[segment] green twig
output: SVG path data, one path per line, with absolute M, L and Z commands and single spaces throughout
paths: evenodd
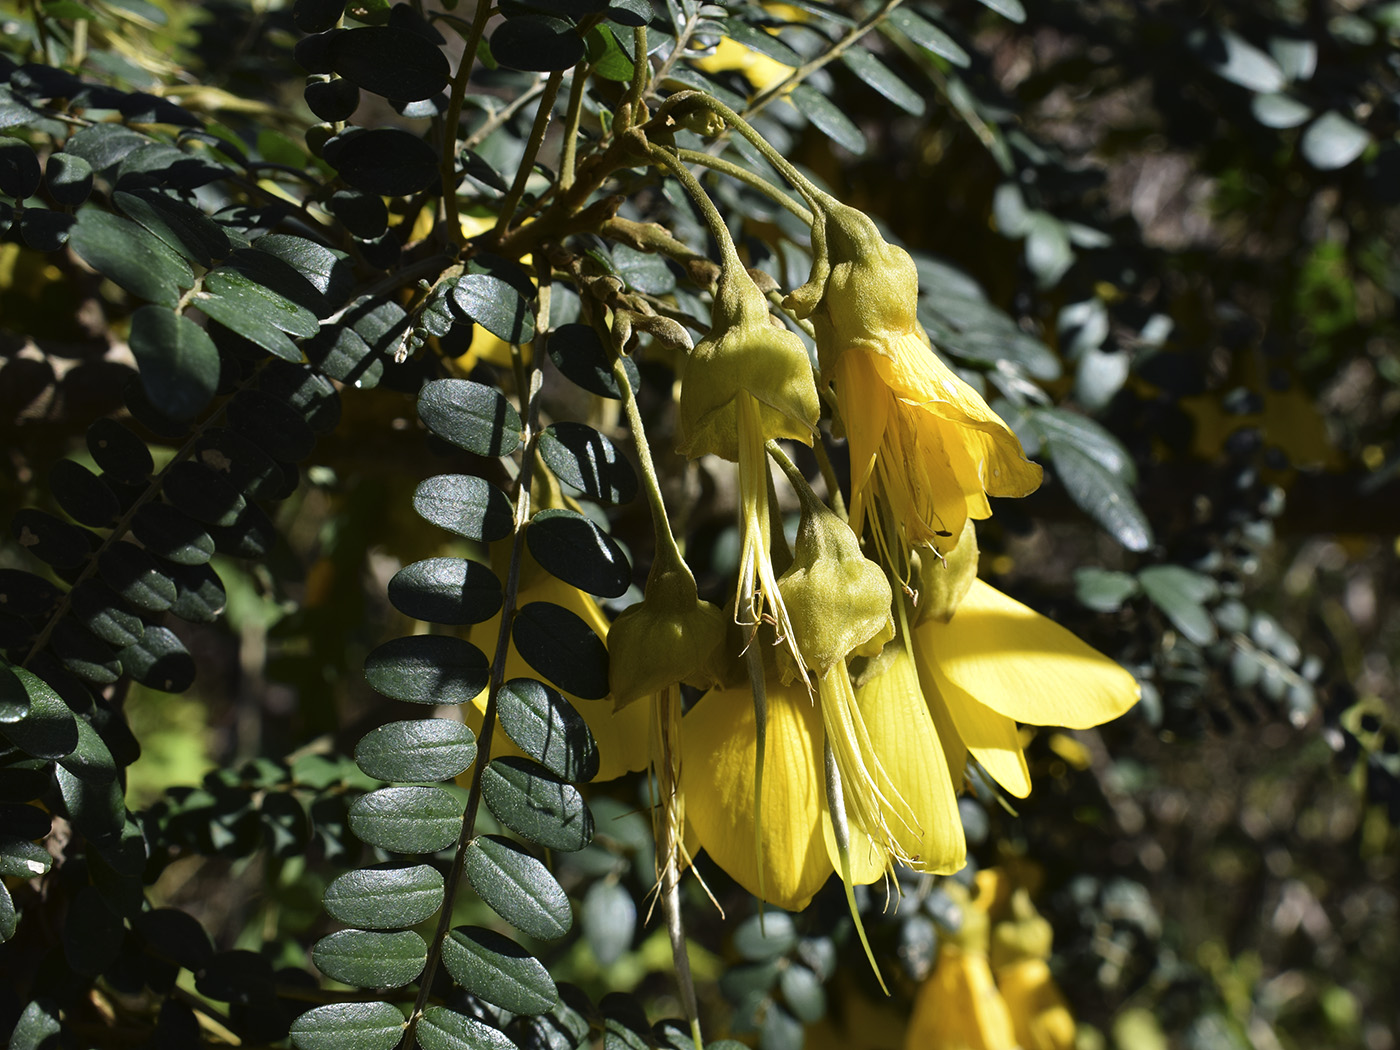
M 452 243 L 460 247 L 465 243 L 457 203 L 457 136 L 466 89 L 492 8 L 488 0 L 478 0 L 469 32 L 465 38 L 463 52 L 453 81 L 447 110 L 444 116 L 440 161 L 440 170 L 447 231 Z
M 532 129 L 510 190 L 503 204 L 491 239 L 499 244 L 509 229 L 512 218 L 522 199 L 537 156 L 543 141 L 562 80 L 563 71 L 554 71 L 550 76 L 545 86 Z
M 700 151 L 679 148 L 675 151 L 679 160 L 687 164 L 701 165 L 738 180 L 761 192 L 783 207 L 805 224 L 809 225 L 814 221 L 812 213 L 781 189 L 759 175 L 735 163 Z

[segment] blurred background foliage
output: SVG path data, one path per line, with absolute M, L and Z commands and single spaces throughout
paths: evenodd
M 1013 811 L 988 790 L 964 797 L 962 811 L 976 867 L 1018 872 L 1056 933 L 1052 968 L 1091 1048 L 1396 1048 L 1400 1024 L 1394 976 L 1400 969 L 1400 667 L 1400 449 L 1400 354 L 1394 305 L 1400 289 L 1400 4 L 1345 0 L 1232 0 L 1211 4 L 992 0 L 872 5 L 801 2 L 708 8 L 670 87 L 703 86 L 749 110 L 767 138 L 845 201 L 869 212 L 921 262 L 921 316 L 938 346 L 974 374 L 1048 474 L 1038 494 L 998 507 L 981 533 L 982 574 L 1123 662 L 1143 681 L 1144 702 L 1121 721 L 1090 732 L 1038 731 L 1027 745 L 1037 790 Z M 392 574 L 419 558 L 468 552 L 411 513 L 416 485 L 439 471 L 490 472 L 484 460 L 426 440 L 411 398 L 425 378 L 473 374 L 509 359 L 479 326 L 469 353 L 435 338 L 371 389 L 345 389 L 340 422 L 318 442 L 274 514 L 279 540 L 264 559 L 215 558 L 228 600 L 221 621 L 177 628 L 199 671 L 189 691 L 170 695 L 123 678 L 109 688 L 141 751 L 126 773 L 126 806 L 171 846 L 147 871 L 149 901 L 194 915 L 217 950 L 260 952 L 298 1011 L 316 1001 L 308 948 L 328 928 L 320 891 L 362 848 L 345 828 L 345 799 L 373 785 L 348 759 L 356 740 L 387 717 L 360 668 L 381 640 L 414 630 L 385 596 Z M 253 203 L 299 198 L 301 174 L 335 176 L 313 149 L 291 4 L 38 0 L 0 4 L 0 143 L 62 135 L 24 75 L 38 65 L 81 70 L 84 80 L 175 103 L 263 166 L 238 189 Z M 901 1046 L 912 1000 L 958 912 L 939 880 L 911 876 L 894 903 L 873 887 L 860 899 L 895 994 L 883 998 L 855 948 L 840 892 L 830 885 L 802 915 L 757 921 L 753 901 L 710 864 L 701 864 L 724 920 L 696 881 L 684 884 L 701 1006 L 710 1030 L 772 1049 Z M 57 511 L 47 472 L 65 457 L 91 465 L 82 436 L 94 419 L 124 413 L 131 303 L 70 251 L 45 249 L 20 228 L 8 188 L 0 226 L 0 413 L 6 433 L 0 503 Z M 556 855 L 555 875 L 574 899 L 580 935 L 548 950 L 549 972 L 589 994 L 637 993 L 653 1018 L 679 1014 L 666 935 L 647 907 L 654 876 L 645 784 L 634 776 L 588 790 L 599 837 L 583 852 Z M 515 172 L 544 74 L 481 67 L 464 123 L 488 172 Z M 748 259 L 789 289 L 805 280 L 807 260 L 787 214 L 735 182 L 710 187 Z M 713 477 L 674 470 L 701 587 L 715 588 L 735 563 L 732 497 Z M 0 948 L 0 1030 L 9 1031 L 26 1007 L 18 977 L 51 947 L 34 931 Z M 657 185 L 637 186 L 625 216 L 660 219 L 691 244 L 706 244 L 685 204 Z M 609 428 L 617 411 L 546 373 L 550 410 Z M 641 262 L 615 248 L 612 264 L 640 266 L 631 284 L 702 318 L 704 303 L 669 272 L 649 291 Z M 643 409 L 665 435 L 669 369 L 661 353 L 644 361 Z M 860 18 L 877 27 L 785 96 L 788 70 L 827 51 Z M 364 92 L 355 121 L 425 130 L 428 120 Z M 609 515 L 617 539 L 645 556 L 649 523 L 637 502 Z M 62 898 L 65 864 L 41 881 L 6 883 L 29 911 Z M 596 140 L 621 85 L 594 77 L 582 127 Z M 410 192 L 389 200 L 400 243 L 424 212 Z M 286 1032 L 245 1029 L 234 996 L 226 1024 L 252 1046 Z M 366 1 L 347 14 L 377 25 L 389 5 Z M 546 139 L 542 180 L 555 179 L 561 143 Z M 0 568 L 33 570 L 18 545 L 7 545 Z M 484 904 L 462 901 L 457 920 L 486 922 Z M 474 184 L 480 215 L 501 197 Z

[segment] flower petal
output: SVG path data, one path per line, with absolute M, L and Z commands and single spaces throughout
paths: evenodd
M 921 693 L 915 663 L 902 645 L 896 645 L 894 658 L 884 672 L 868 680 L 855 692 L 873 747 L 896 790 L 909 805 L 919 826 L 912 830 L 896 825 L 891 827 L 904 852 L 916 860 L 916 869 L 945 875 L 961 869 L 966 859 L 966 846 L 954 788 L 933 719 Z
M 1125 713 L 1140 697 L 1139 685 L 1130 673 L 1052 621 L 978 579 L 948 624 L 929 622 L 920 627 L 920 640 L 944 677 L 998 713 L 1023 723 L 1083 729 L 1101 724 Z
M 834 870 L 817 832 L 825 797 L 819 773 L 822 744 L 821 717 L 803 689 L 769 683 L 767 693 L 767 732 L 762 808 L 761 856 L 755 855 L 756 837 L 753 825 L 756 735 L 752 696 L 748 689 L 711 690 L 684 716 L 680 781 L 685 800 L 686 820 L 712 859 L 749 892 L 760 896 L 759 869 L 763 870 L 762 895 L 766 901 L 790 910 L 801 910 Z
M 906 1050 L 1018 1050 L 1011 1015 L 995 984 L 985 955 L 979 952 L 966 952 L 951 945 L 940 949 L 934 971 L 918 993 L 904 1044 Z

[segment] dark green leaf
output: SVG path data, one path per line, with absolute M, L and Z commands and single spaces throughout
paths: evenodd
M 11 836 L 7 835 L 0 837 L 0 877 L 25 879 L 26 880 L 40 876 L 48 872 L 52 868 L 53 858 L 42 844 Z
M 116 960 L 124 933 L 122 921 L 108 909 L 97 890 L 91 886 L 84 886 L 70 903 L 63 930 L 63 942 L 66 959 L 75 972 L 88 976 L 96 976 Z
M 413 980 L 421 973 L 427 957 L 427 946 L 418 934 L 408 930 L 389 933 L 351 929 L 339 931 L 321 939 L 312 949 L 312 961 L 322 973 L 333 980 L 360 987 L 391 988 L 403 986 Z
M 124 599 L 143 611 L 157 613 L 170 608 L 177 595 L 176 583 L 161 572 L 161 567 L 149 553 L 129 543 L 117 543 L 103 552 L 98 561 L 99 573 L 104 581 Z
M 1058 409 L 1034 409 L 1029 414 L 1029 419 L 1045 440 L 1074 446 L 1105 469 L 1131 485 L 1137 478 L 1136 468 L 1129 453 L 1115 437 L 1097 422 L 1084 416 Z
M 386 781 L 440 781 L 456 776 L 470 767 L 477 753 L 475 738 L 471 730 L 460 722 L 447 719 L 424 719 L 390 723 L 379 727 L 364 735 L 355 747 L 355 760 L 367 776 Z
M 420 483 L 413 496 L 415 510 L 424 519 L 459 536 L 490 543 L 509 535 L 513 527 L 513 510 L 508 497 L 498 488 L 482 478 L 469 475 L 437 475 Z
M 7 136 L 0 136 L 0 192 L 20 201 L 37 194 L 42 178 L 42 172 L 37 155 L 29 145 L 19 139 Z
M 313 310 L 318 317 L 326 316 L 348 298 L 354 287 L 353 267 L 350 258 L 346 253 L 331 249 L 303 237 L 284 234 L 267 234 L 257 239 L 252 246 L 256 251 L 273 257 L 290 267 L 321 294 L 323 306 L 319 308 L 273 285 L 282 294 Z
M 307 457 L 315 446 L 316 434 L 300 413 L 279 398 L 257 389 L 244 389 L 228 402 L 226 411 L 230 426 L 236 431 L 246 436 L 276 459 L 294 462 Z
M 333 28 L 344 14 L 345 0 L 295 0 L 292 6 L 292 19 L 297 28 L 305 33 L 319 33 Z
M 599 965 L 610 968 L 630 947 L 635 933 L 637 916 L 636 904 L 625 887 L 615 882 L 601 880 L 594 883 L 585 895 L 581 905 L 581 919 L 584 935 Z
M 599 767 L 599 757 L 595 743 L 587 724 L 562 695 L 543 683 L 527 678 L 516 678 L 504 683 L 498 695 L 497 717 L 504 731 L 518 747 L 556 775 L 572 782 L 586 782 L 596 775 Z
M 803 65 L 803 58 L 776 36 L 757 28 L 738 18 L 724 18 L 717 21 L 727 36 L 751 50 L 768 57 L 783 65 L 794 68 Z
M 302 336 L 316 335 L 318 328 L 314 316 L 290 301 L 250 281 L 237 272 L 215 271 L 205 276 L 205 291 L 196 294 L 192 303 L 214 320 L 278 357 L 293 362 L 302 361 L 302 352 L 286 333 Z
M 398 571 L 388 583 L 388 597 L 393 606 L 407 616 L 428 622 L 452 625 L 464 625 L 484 622 L 499 612 L 503 601 L 501 583 L 488 565 L 460 558 L 433 558 L 414 563 Z
M 593 835 L 593 819 L 578 789 L 528 759 L 516 757 L 504 757 L 492 761 L 483 773 L 482 796 L 493 814 L 507 827 L 528 840 L 551 849 L 574 852 L 588 845 Z
M 137 641 L 147 625 L 110 587 L 96 579 L 87 579 L 70 591 L 70 601 L 74 618 L 101 640 L 121 649 Z
M 286 402 L 300 413 L 317 434 L 328 434 L 334 430 L 341 417 L 341 401 L 333 383 L 314 369 L 306 365 L 270 361 L 258 377 L 258 388 Z
M 119 780 L 97 781 L 81 779 L 61 766 L 55 768 L 54 775 L 63 804 L 72 822 L 81 834 L 93 840 L 99 848 L 106 842 L 115 844 L 119 839 L 126 820 L 123 786 Z
M 1047 439 L 1047 447 L 1056 470 L 1072 500 L 1095 520 L 1126 549 L 1136 551 L 1146 550 L 1153 542 L 1152 530 L 1129 485 L 1080 446 L 1057 436 Z
M 517 1044 L 499 1030 L 481 1021 L 441 1006 L 433 1006 L 425 1010 L 417 1030 L 418 1039 L 424 1050 L 518 1050 Z
M 68 242 L 75 252 L 94 269 L 137 297 L 169 307 L 177 306 L 181 289 L 190 287 L 194 278 L 189 266 L 160 240 L 136 223 L 89 205 L 80 210 Z
M 615 598 L 624 594 L 631 582 L 631 567 L 624 553 L 615 540 L 584 515 L 568 509 L 547 509 L 536 514 L 527 526 L 526 539 L 530 552 L 538 563 L 554 576 L 591 594 Z
M 121 650 L 118 655 L 126 672 L 143 685 L 163 692 L 182 692 L 193 683 L 196 671 L 194 660 L 174 633 L 162 626 L 153 625 L 147 627 L 138 641 Z
M 606 9 L 608 18 L 619 25 L 630 28 L 646 25 L 654 18 L 653 8 L 649 0 L 613 0 Z
M 355 330 L 338 325 L 322 326 L 318 335 L 302 344 L 302 350 L 310 361 L 329 377 L 365 389 L 376 387 L 383 373 L 383 363 L 380 356 Z
M 172 465 L 167 472 L 164 483 L 164 494 L 175 506 L 205 524 L 226 527 L 237 521 L 247 504 L 243 496 L 216 473 L 198 462 L 189 460 Z
M 12 667 L 0 656 L 0 723 L 14 723 L 25 717 L 30 708 L 29 694 L 24 681 L 20 676 L 21 672 L 28 675 L 33 673 Z
M 209 403 L 217 387 L 220 369 L 218 350 L 206 332 L 187 318 L 157 306 L 143 306 L 132 315 L 130 345 L 139 367 L 142 388 L 153 405 L 170 418 L 179 421 L 192 419 Z
M 153 140 L 148 136 L 120 124 L 112 123 L 101 123 L 77 131 L 65 144 L 63 151 L 80 157 L 88 162 L 95 171 L 102 171 L 113 166 L 134 150 L 151 144 Z
M 181 510 L 164 503 L 147 503 L 138 509 L 131 522 L 132 534 L 151 552 L 173 563 L 183 565 L 195 565 L 207 563 L 214 552 L 214 542 L 204 528 Z
M 530 300 L 510 283 L 492 274 L 470 273 L 458 280 L 452 288 L 452 302 L 465 318 L 472 320 L 507 343 L 517 344 L 529 342 L 535 337 L 534 316 Z
M 138 190 L 132 193 L 118 192 L 113 195 L 113 201 L 123 212 L 189 261 L 207 268 L 230 252 L 231 244 L 225 231 L 199 209 L 156 190 Z
M 452 845 L 460 834 L 464 804 L 449 792 L 437 787 L 406 786 L 385 788 L 360 796 L 349 807 L 350 828 L 362 841 L 384 849 L 402 853 L 432 853 Z
M 133 927 L 160 955 L 186 969 L 194 971 L 202 968 L 213 954 L 213 948 L 208 935 L 198 921 L 188 913 L 177 908 L 167 907 L 144 911 L 133 921 Z
M 9 1050 L 57 1050 L 62 1029 L 59 1017 L 59 1008 L 57 1004 L 46 998 L 30 1002 L 24 1010 L 14 1028 L 8 1046 Z
M 612 261 L 617 272 L 633 290 L 655 295 L 668 295 L 676 289 L 676 278 L 664 258 L 654 253 L 643 252 L 619 243 L 612 250 Z
M 4 829 L 4 835 L 24 840 L 34 840 L 46 837 L 52 829 L 53 819 L 51 815 L 37 807 L 6 802 L 0 804 L 0 828 Z
M 354 236 L 364 239 L 371 239 L 382 235 L 388 227 L 388 212 L 382 198 L 377 195 L 356 190 L 338 190 L 326 203 L 327 208 Z
M 401 1040 L 406 1025 L 402 1014 L 396 1007 L 384 1002 L 362 1003 L 350 1002 L 317 1007 L 303 1014 L 292 1023 L 290 1031 L 292 1043 L 300 1050 L 393 1050 Z
M 597 333 L 589 324 L 570 323 L 562 325 L 550 333 L 547 346 L 550 359 L 564 376 L 585 390 L 602 397 L 616 400 L 621 398 L 621 392 L 612 371 L 612 354 L 606 349 Z M 632 388 L 636 391 L 640 386 L 640 376 L 635 363 L 629 358 L 624 358 L 624 366 L 628 372 Z
M 586 54 L 593 74 L 604 79 L 624 83 L 630 81 L 634 73 L 634 63 L 607 25 L 594 25 L 584 37 Z
M 1107 570 L 1092 566 L 1086 566 L 1075 570 L 1075 582 L 1076 598 L 1085 606 L 1098 612 L 1116 612 L 1124 602 L 1138 592 L 1138 582 L 1131 574 Z
M 215 428 L 207 431 L 196 441 L 194 459 L 227 480 L 234 487 L 244 493 L 247 499 L 276 498 L 277 494 L 285 490 L 286 476 L 283 466 L 252 440 L 229 429 Z
M 170 575 L 177 585 L 177 597 L 170 610 L 174 615 L 192 623 L 213 623 L 223 610 L 227 595 L 217 575 L 208 565 L 186 566 L 170 565 Z
M 233 524 L 227 527 L 209 527 L 218 552 L 241 558 L 262 558 L 269 554 L 277 538 L 275 526 L 265 512 L 255 504 L 248 504 Z
M 73 568 L 84 562 L 96 547 L 96 537 L 92 533 L 35 508 L 23 508 L 15 514 L 11 524 L 12 532 L 20 547 L 41 560 L 59 569 Z
M 512 638 L 520 655 L 530 667 L 561 689 L 584 699 L 602 699 L 609 693 L 608 654 L 604 642 L 577 614 L 561 606 L 547 602 L 532 602 L 519 609 L 512 624 Z
M 1026 12 L 1020 0 L 980 0 L 984 5 L 1011 21 L 1019 24 L 1026 20 Z
M 794 87 L 789 97 L 798 110 L 834 142 L 857 156 L 863 155 L 867 147 L 865 136 L 849 117 L 836 107 L 830 100 L 808 84 L 803 83 Z
M 651 1050 L 655 1042 L 645 1009 L 637 998 L 631 994 L 614 992 L 605 995 L 598 1005 L 604 1019 L 603 1050 Z
M 18 915 L 12 898 L 7 887 L 0 881 L 0 945 L 10 940 L 16 931 L 18 923 Z
M 113 650 L 94 635 L 72 619 L 61 619 L 56 625 L 51 637 L 49 647 L 69 671 L 90 683 L 102 686 L 108 685 L 116 681 L 122 670 Z
M 1316 169 L 1328 171 L 1343 168 L 1361 156 L 1371 141 L 1371 136 L 1367 131 L 1335 111 L 1327 111 L 1303 132 L 1300 147 L 1304 156 Z
M 347 183 L 358 189 L 386 196 L 403 196 L 425 190 L 439 182 L 438 157 L 434 148 L 417 136 L 397 128 L 376 128 L 359 133 L 347 139 L 334 154 L 333 164 Z
M 1145 594 L 1189 640 L 1199 645 L 1206 645 L 1216 640 L 1217 634 L 1214 622 L 1204 603 L 1218 596 L 1218 587 L 1212 578 L 1176 565 L 1159 565 L 1143 569 L 1137 576 Z
M 59 759 L 60 765 L 79 778 L 97 782 L 108 782 L 116 776 L 116 766 L 108 748 L 91 724 L 85 718 L 77 718 L 74 723 L 78 731 L 78 741 L 71 753 Z
M 967 67 L 970 63 L 970 57 L 964 49 L 943 30 L 907 7 L 899 7 L 886 16 L 886 24 L 894 27 L 915 43 L 946 59 L 957 67 Z
M 547 970 L 536 958 L 510 938 L 491 930 L 479 927 L 463 926 L 453 930 L 443 944 L 442 960 L 454 979 L 468 992 L 516 1015 L 538 1015 L 553 1008 L 558 1001 L 557 989 Z
M 25 210 L 19 221 L 19 231 L 25 244 L 36 251 L 50 252 L 59 250 L 66 241 L 74 221 L 72 216 L 59 212 L 30 207 Z
M 128 428 L 109 417 L 94 422 L 87 430 L 86 442 L 89 453 L 102 471 L 118 481 L 128 483 L 142 483 L 149 477 L 155 466 L 145 443 Z M 152 307 L 159 312 L 174 317 L 162 309 Z M 133 315 L 133 329 L 136 323 Z
M 465 640 L 449 636 L 423 635 L 395 639 L 381 645 L 370 653 L 365 662 L 365 675 L 372 687 L 390 698 L 425 704 L 459 704 L 469 702 L 488 685 L 490 667 L 487 658 L 478 648 Z
M 81 464 L 71 459 L 63 459 L 56 462 L 50 470 L 48 481 L 50 489 L 59 505 L 67 514 L 81 524 L 98 527 L 111 525 L 122 510 L 115 494 L 98 476 Z
M 464 858 L 464 873 L 475 891 L 496 913 L 527 935 L 543 940 L 555 940 L 565 935 L 572 925 L 572 913 L 567 895 L 540 861 L 509 840 L 496 836 L 478 836 L 468 845 Z
M 227 258 L 218 272 L 222 275 L 237 273 L 253 284 L 287 300 L 316 318 L 330 314 L 333 309 L 322 289 L 328 285 L 325 277 L 316 272 L 316 267 L 306 268 L 303 257 L 306 253 L 298 249 L 307 242 L 300 238 L 283 235 L 267 235 L 258 238 L 253 247 L 237 249 Z M 320 253 L 311 253 L 314 259 L 324 260 Z M 336 281 L 338 289 L 342 281 Z
M 637 488 L 636 475 L 631 465 L 611 441 L 594 429 L 584 424 L 566 421 L 552 424 L 540 434 L 539 451 L 546 464 L 560 480 L 580 490 L 593 499 L 610 503 L 626 503 L 635 496 Z
M 568 69 L 585 58 L 585 46 L 573 26 L 563 19 L 541 14 L 527 14 L 512 18 L 497 27 L 490 39 L 490 52 L 500 65 L 517 70 L 548 72 Z
M 882 62 L 868 51 L 859 47 L 851 47 L 843 53 L 842 60 L 858 77 L 903 110 L 916 116 L 921 116 L 926 109 L 923 96 L 911 88 Z
M 0 724 L 0 731 L 19 749 L 36 758 L 51 760 L 59 758 L 71 752 L 78 742 L 78 732 L 72 711 L 49 685 L 32 672 L 24 668 L 12 667 L 9 671 L 25 691 L 29 703 L 22 705 L 12 697 L 9 707 L 12 714 L 17 710 L 22 714 L 18 719 L 8 718 Z
M 739 925 L 734 934 L 734 946 L 745 959 L 757 962 L 766 961 L 785 954 L 796 944 L 797 934 L 791 918 L 786 912 L 769 910 L 761 916 L 750 916 Z
M 333 71 L 363 89 L 387 98 L 403 101 L 413 101 L 432 98 L 447 86 L 450 70 L 447 58 L 441 50 L 418 33 L 394 26 L 375 26 L 352 29 L 335 35 L 331 44 L 331 58 Z
M 483 384 L 461 379 L 443 379 L 426 384 L 418 397 L 418 415 L 433 433 L 462 448 L 483 456 L 507 456 L 518 447 L 522 423 L 518 413 L 496 389 Z
M 435 868 L 427 865 L 393 869 L 362 869 L 349 872 L 334 879 L 325 891 L 324 904 L 327 912 L 334 918 L 349 925 L 372 929 L 393 929 L 413 926 L 437 912 L 443 901 L 443 878 Z

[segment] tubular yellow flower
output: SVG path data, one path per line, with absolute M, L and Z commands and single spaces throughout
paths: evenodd
M 930 618 L 913 629 L 912 645 L 921 685 L 938 729 L 954 782 L 960 783 L 969 753 L 1007 791 L 1018 798 L 1028 796 L 1031 785 L 1017 730 L 1017 722 L 1081 729 L 1099 725 L 1128 711 L 1140 697 L 1139 685 L 1127 671 L 1045 617 L 977 579 L 947 624 Z
M 786 300 L 796 314 L 810 318 L 815 328 L 823 382 L 833 382 L 850 449 L 852 489 L 850 523 L 859 534 L 874 501 L 884 502 L 903 550 L 926 545 L 945 555 L 956 546 L 967 519 L 991 516 L 987 496 L 1024 496 L 1040 485 L 1041 468 L 1025 459 L 1019 440 L 978 394 L 938 359 L 917 317 L 917 271 L 907 252 L 886 242 L 865 214 L 824 196 L 813 231 L 814 259 L 812 279 Z
M 1025 889 L 1017 889 L 1011 899 L 1012 920 L 995 924 L 992 934 L 990 958 L 997 985 L 1009 1009 L 1017 1038 L 1023 1050 L 1070 1050 L 1074 1046 L 1076 1025 L 1067 1005 L 1052 977 L 1047 961 L 1051 953 L 1052 935 L 1050 924 L 1036 912 Z

